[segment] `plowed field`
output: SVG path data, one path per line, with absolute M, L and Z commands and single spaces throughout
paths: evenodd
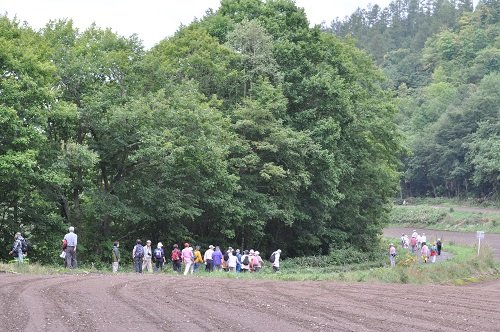
M 461 287 L 428 285 L 430 286 L 359 283 L 351 284 L 335 282 L 297 282 L 229 279 L 191 276 L 118 274 L 114 275 L 68 275 L 48 276 L 0 274 L 0 331 L 260 331 L 500 331 L 500 281 Z

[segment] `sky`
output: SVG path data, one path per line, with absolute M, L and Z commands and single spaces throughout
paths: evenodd
M 202 18 L 208 8 L 216 10 L 221 0 L 145 0 L 141 1 L 133 0 L 0 0 L 0 14 L 6 14 L 10 18 L 16 17 L 21 22 L 25 21 L 33 28 L 37 30 L 43 27 L 49 20 L 65 18 L 72 19 L 78 29 L 83 30 L 95 22 L 98 27 L 111 29 L 120 35 L 127 37 L 135 33 L 143 42 L 146 48 L 150 48 L 165 38 L 173 35 L 181 24 L 187 25 L 195 18 Z M 387 6 L 391 0 L 295 0 L 297 6 L 304 8 L 309 21 L 312 25 L 324 22 L 328 24 L 337 17 L 341 18 L 348 16 L 358 8 L 365 8 L 369 4 L 377 4 L 382 7 Z

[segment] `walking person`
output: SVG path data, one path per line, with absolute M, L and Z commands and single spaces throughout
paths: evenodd
M 214 247 L 213 245 L 209 245 L 209 247 L 205 252 L 204 257 L 205 265 L 206 263 L 205 270 L 207 272 L 211 272 L 213 269 L 213 259 Z
M 13 255 L 14 257 L 17 261 L 19 265 L 23 263 L 24 259 L 23 247 L 23 243 L 25 243 L 25 241 L 20 232 L 17 232 L 14 237 L 14 240 L 11 251 L 10 250 L 9 255 Z
M 119 241 L 115 241 L 113 245 L 112 252 L 112 261 L 113 259 L 112 267 L 112 271 L 113 273 L 117 273 L 119 268 L 120 256 L 119 245 Z
M 178 244 L 174 244 L 173 249 L 171 253 L 171 258 L 174 272 L 181 273 L 181 264 L 182 260 L 181 256 L 182 254 L 180 250 L 178 248 Z
M 263 263 L 263 261 L 258 250 L 254 252 L 254 257 L 252 261 L 252 269 L 254 272 L 258 272 L 261 270 Z
M 242 256 L 240 252 L 240 249 L 236 249 L 236 257 L 237 259 L 236 272 L 239 273 L 241 272 L 241 258 Z
M 272 264 L 273 270 L 275 273 L 280 271 L 280 260 L 281 250 L 279 249 L 277 250 L 271 254 L 270 261 Z
M 436 262 L 437 252 L 437 246 L 435 242 L 434 242 L 432 246 L 430 248 L 430 254 L 431 262 L 434 263 Z
M 391 243 L 389 249 L 389 253 L 391 268 L 394 268 L 396 263 L 396 249 L 393 243 Z
M 442 246 L 442 242 L 440 238 L 438 238 L 436 242 L 437 251 L 437 255 L 441 255 Z
M 236 272 L 237 263 L 238 261 L 237 257 L 234 252 L 235 251 L 230 251 L 228 254 L 228 261 L 227 263 L 229 272 Z
M 244 250 L 244 252 L 241 258 L 241 272 L 245 273 L 249 271 L 250 269 L 250 259 L 249 252 L 248 250 Z
M 196 272 L 198 271 L 199 267 L 203 262 L 203 259 L 200 250 L 200 246 L 198 245 L 195 246 L 194 255 L 194 262 L 193 271 Z
M 184 275 L 186 275 L 189 273 L 193 274 L 193 269 L 192 271 L 191 267 L 194 261 L 194 255 L 191 247 L 189 247 L 189 243 L 184 243 L 184 248 L 182 251 L 182 260 L 185 264 L 185 268 Z
M 427 263 L 429 256 L 429 249 L 426 243 L 424 242 L 422 242 L 422 246 L 421 250 L 422 260 L 424 263 Z
M 144 255 L 142 265 L 142 272 L 146 271 L 150 273 L 154 272 L 153 271 L 152 260 L 152 252 L 153 250 L 151 244 L 151 240 L 147 240 L 146 242 L 146 246 L 144 246 Z
M 76 269 L 77 267 L 76 251 L 77 247 L 77 236 L 74 232 L 74 227 L 72 226 L 68 229 L 69 233 L 68 233 L 64 236 L 64 240 L 68 241 L 67 242 L 65 261 L 66 259 L 66 267 L 70 269 Z
M 136 244 L 133 249 L 132 256 L 134 264 L 134 271 L 137 273 L 142 273 L 142 266 L 144 255 L 144 247 L 142 246 L 142 242 L 140 239 L 136 239 Z
M 155 265 L 155 270 L 158 271 L 163 271 L 163 267 L 165 262 L 166 261 L 162 242 L 158 242 L 157 247 L 154 251 Z

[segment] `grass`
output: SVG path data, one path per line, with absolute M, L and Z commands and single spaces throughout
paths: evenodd
M 500 278 L 500 265 L 494 261 L 491 251 L 486 248 L 477 256 L 476 248 L 455 245 L 450 243 L 444 248 L 454 256 L 447 260 L 424 264 L 420 263 L 416 257 L 405 250 L 398 249 L 397 264 L 395 268 L 390 268 L 388 258 L 386 254 L 388 240 L 384 240 L 380 248 L 376 253 L 369 256 L 350 250 L 338 251 L 329 256 L 316 256 L 288 259 L 281 262 L 281 273 L 273 273 L 269 262 L 265 262 L 265 267 L 258 273 L 207 273 L 203 271 L 196 272 L 195 277 L 227 278 L 248 279 L 308 281 L 321 281 L 332 280 L 350 282 L 370 282 L 426 284 L 447 284 L 460 285 L 472 282 Z M 0 271 L 4 272 L 43 275 L 74 274 L 87 274 L 92 273 L 111 274 L 111 266 L 107 267 L 84 266 L 75 270 L 67 270 L 60 266 L 44 266 L 27 262 L 19 267 L 16 261 L 8 263 L 0 263 Z M 121 265 L 121 273 L 133 273 L 131 265 Z M 162 274 L 173 275 L 172 268 L 169 263 Z M 346 255 L 341 264 L 334 264 L 342 255 Z
M 389 224 L 393 226 L 418 227 L 433 229 L 455 231 L 467 231 L 472 232 L 482 230 L 491 233 L 500 233 L 500 213 L 492 212 L 481 212 L 457 211 L 452 208 L 436 208 L 424 205 L 418 206 L 394 206 L 389 217 Z

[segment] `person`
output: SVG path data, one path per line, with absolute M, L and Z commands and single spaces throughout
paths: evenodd
M 140 239 L 136 239 L 136 244 L 133 249 L 132 256 L 134 263 L 134 271 L 137 273 L 142 273 L 142 266 L 144 254 L 144 247 L 142 246 L 142 242 Z
M 249 252 L 248 250 L 244 250 L 244 252 L 241 258 L 241 271 L 244 273 L 249 271 L 250 269 L 250 259 Z
M 115 241 L 113 245 L 112 252 L 112 257 L 113 261 L 112 266 L 112 271 L 113 273 L 117 273 L 118 271 L 120 259 L 119 242 L 120 241 Z
M 422 233 L 421 240 L 422 243 L 425 242 L 427 243 L 427 241 L 425 233 Z
M 417 238 L 417 245 L 418 249 L 421 249 L 422 247 L 422 236 L 419 234 L 418 233 L 416 240 Z
M 213 270 L 215 270 L 219 272 L 222 270 L 222 262 L 223 256 L 219 246 L 216 246 L 215 250 L 212 256 L 213 262 Z
M 9 253 L 9 255 L 13 255 L 16 260 L 17 260 L 18 264 L 22 264 L 24 259 L 23 246 L 24 239 L 21 234 L 20 232 L 17 232 L 14 237 L 14 241 L 12 246 L 12 250 Z
M 224 252 L 222 260 L 222 270 L 226 272 L 230 271 L 229 270 L 228 263 L 229 258 L 229 254 L 231 251 L 231 249 L 229 249 Z
M 171 258 L 173 266 L 173 271 L 179 273 L 181 273 L 181 264 L 182 260 L 181 256 L 182 254 L 180 250 L 178 248 L 178 244 L 174 244 L 173 247 L 173 249 L 171 253 Z
M 442 245 L 441 239 L 439 237 L 436 242 L 437 252 L 438 255 L 441 255 Z
M 406 247 L 405 246 L 405 234 L 403 233 L 400 238 L 400 243 L 402 248 Z
M 163 270 L 163 268 L 165 261 L 166 261 L 162 242 L 158 242 L 157 247 L 154 251 L 155 266 L 155 270 L 158 271 Z
M 195 246 L 194 255 L 194 264 L 193 271 L 196 272 L 198 271 L 199 267 L 203 262 L 203 259 L 200 250 L 200 246 L 198 245 Z
M 182 251 L 182 260 L 185 264 L 185 268 L 184 275 L 186 275 L 193 272 L 191 268 L 192 265 L 194 260 L 194 257 L 192 249 L 189 245 L 189 243 L 184 243 L 184 248 Z
M 412 235 L 412 237 L 417 238 L 418 234 L 416 230 L 413 230 Z
M 241 272 L 241 258 L 242 256 L 240 252 L 240 249 L 236 249 L 236 257 L 237 259 L 236 272 L 239 273 Z
M 146 271 L 150 273 L 154 272 L 153 271 L 152 262 L 152 252 L 153 250 L 151 244 L 151 240 L 147 240 L 146 242 L 146 246 L 144 246 L 144 255 L 142 265 L 142 272 Z
M 68 228 L 69 234 L 68 232 L 64 237 L 64 238 L 67 242 L 66 253 L 65 260 L 66 258 L 66 267 L 70 269 L 74 269 L 77 268 L 77 261 L 76 257 L 77 245 L 77 236 L 74 232 L 74 227 L 72 226 Z
M 274 252 L 273 253 L 271 256 L 274 254 L 274 259 L 272 263 L 273 270 L 275 273 L 280 271 L 280 260 L 281 250 L 279 249 Z
M 251 262 L 251 267 L 252 271 L 257 272 L 259 272 L 260 271 L 262 267 L 263 261 L 260 255 L 259 251 L 255 251 L 254 254 L 253 258 Z
M 416 237 L 413 237 L 413 235 L 410 241 L 410 245 L 411 251 L 414 255 L 416 253 L 417 249 L 417 241 Z
M 429 256 L 429 249 L 425 242 L 422 243 L 421 253 L 422 257 L 422 261 L 426 264 Z
M 238 261 L 237 257 L 234 252 L 235 251 L 230 251 L 228 254 L 228 259 L 227 264 L 229 273 L 230 272 L 236 272 L 237 261 Z
M 206 263 L 205 270 L 206 272 L 210 272 L 213 271 L 213 259 L 214 247 L 213 245 L 209 245 L 209 249 L 206 250 L 204 255 L 205 265 Z
M 434 263 L 436 262 L 437 250 L 436 242 L 434 242 L 430 249 L 430 252 L 431 262 Z
M 409 238 L 407 234 L 405 234 L 404 237 L 404 248 L 407 249 L 409 248 L 409 244 L 410 242 Z
M 396 249 L 393 243 L 391 243 L 389 249 L 389 253 L 391 268 L 395 267 L 396 259 L 395 260 L 396 254 Z

